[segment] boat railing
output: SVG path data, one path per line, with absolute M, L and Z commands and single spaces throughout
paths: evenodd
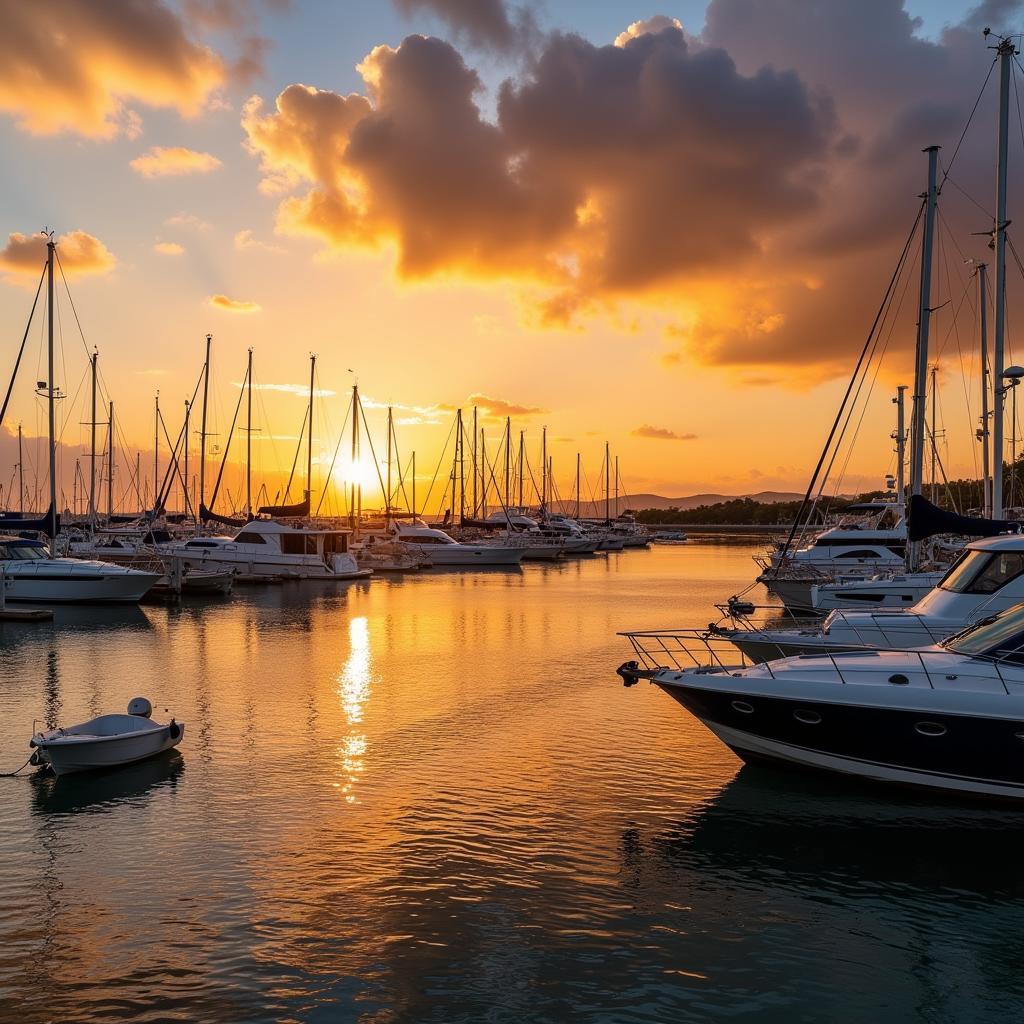
M 773 679 L 777 678 L 771 661 L 753 662 L 728 643 L 727 639 L 703 630 L 668 629 L 641 631 L 624 631 L 619 634 L 629 640 L 639 661 L 623 665 L 618 673 L 628 682 L 651 677 L 660 671 L 698 671 L 704 673 L 732 673 L 755 667 Z M 888 671 L 887 682 L 893 686 L 910 685 L 910 676 L 891 666 L 880 666 L 875 658 L 859 661 L 850 655 L 865 654 L 881 657 L 897 654 L 913 656 L 930 688 L 936 689 L 936 679 L 943 680 L 949 677 L 948 651 L 910 647 L 881 649 L 867 646 L 851 649 L 848 645 L 832 650 L 825 648 L 800 658 L 826 658 L 841 684 L 862 684 L 867 675 L 877 680 Z M 991 663 L 1000 684 L 1007 695 L 1011 692 L 1000 666 L 1015 654 L 1019 658 L 1022 652 L 1009 652 L 1001 657 L 977 656 L 977 660 Z

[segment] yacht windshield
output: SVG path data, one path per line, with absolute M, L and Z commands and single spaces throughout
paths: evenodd
M 1018 604 L 996 615 L 986 618 L 944 641 L 941 646 L 956 653 L 971 656 L 988 655 L 1024 660 L 1024 604 Z
M 10 543 L 0 546 L 0 559 L 19 560 L 35 560 L 47 558 L 47 553 L 44 547 L 27 542 L 24 544 Z
M 982 550 L 969 550 L 950 570 L 939 585 L 941 589 L 955 593 L 988 594 L 995 593 L 1007 583 L 1024 573 L 1024 552 L 1007 551 L 994 553 Z

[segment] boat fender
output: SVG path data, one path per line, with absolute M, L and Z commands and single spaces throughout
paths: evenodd
M 181 734 L 181 728 L 172 717 L 169 727 L 169 736 L 173 739 L 178 739 Z
M 753 615 L 756 610 L 756 606 L 752 602 L 741 600 L 737 595 L 729 598 L 727 604 L 729 609 L 730 615 L 741 616 L 746 616 Z
M 631 660 L 623 663 L 616 671 L 623 681 L 623 685 L 628 688 L 639 683 L 639 663 L 635 660 Z

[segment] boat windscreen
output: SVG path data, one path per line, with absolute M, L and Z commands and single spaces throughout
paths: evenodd
M 983 619 L 945 641 L 940 645 L 951 651 L 968 656 L 1007 656 L 1024 654 L 1024 603 L 1013 606 L 998 614 Z

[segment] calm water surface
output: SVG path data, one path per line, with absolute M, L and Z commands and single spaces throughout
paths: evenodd
M 429 573 L 404 580 L 244 589 L 227 601 L 127 610 L 65 610 L 54 625 L 0 627 L 0 769 L 21 763 L 34 719 L 65 723 L 116 710 L 140 693 L 187 724 L 181 753 L 104 777 L 0 780 L 0 1015 L 4 1021 L 638 1022 L 643 1021 L 978 1021 L 1022 1019 L 1024 999 L 1024 815 L 999 809 L 941 805 L 742 767 L 730 753 L 654 687 L 621 688 L 613 670 L 630 652 L 617 629 L 701 625 L 714 617 L 713 605 L 750 581 L 756 545 L 732 542 L 628 552 L 513 572 Z

